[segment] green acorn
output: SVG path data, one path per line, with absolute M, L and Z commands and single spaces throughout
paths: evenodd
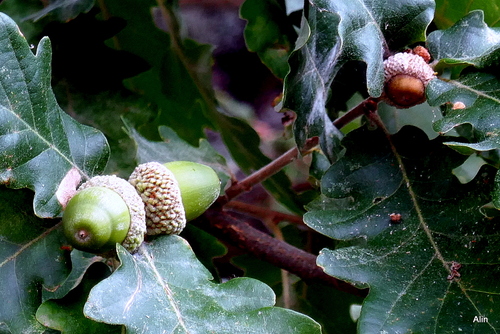
M 143 241 L 146 230 L 144 206 L 140 197 L 135 190 L 127 181 L 115 176 L 96 176 L 80 186 L 77 192 L 68 202 L 63 214 L 63 231 L 70 244 L 77 249 L 98 254 L 106 252 L 113 249 L 117 243 L 122 244 L 128 251 L 133 252 Z
M 130 176 L 129 181 L 137 190 L 145 204 L 147 232 L 148 235 L 165 234 L 178 234 L 184 229 L 186 222 L 200 216 L 217 199 L 220 193 L 220 182 L 214 170 L 208 166 L 188 161 L 178 161 L 167 163 L 163 165 L 157 162 L 151 162 L 139 165 Z

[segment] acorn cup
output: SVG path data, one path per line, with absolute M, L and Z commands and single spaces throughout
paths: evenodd
M 147 235 L 168 234 L 180 234 L 187 222 L 198 217 L 215 202 L 220 193 L 220 181 L 214 170 L 208 166 L 188 161 L 178 161 L 162 164 L 155 162 L 150 162 L 138 165 L 128 180 L 135 188 L 144 202 L 146 214 Z
M 68 202 L 63 214 L 63 231 L 70 244 L 77 249 L 97 254 L 101 254 L 114 249 L 116 243 L 120 243 L 130 252 L 134 252 L 143 241 L 146 230 L 144 205 L 140 197 L 135 190 L 126 180 L 113 176 L 96 176 L 80 186 L 75 194 Z

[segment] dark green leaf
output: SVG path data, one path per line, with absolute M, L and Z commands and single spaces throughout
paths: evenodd
M 0 14 L 0 55 L 1 71 L 0 82 L 1 86 L 0 99 L 0 180 L 13 188 L 29 188 L 35 191 L 34 205 L 36 214 L 42 217 L 55 217 L 61 212 L 61 207 L 55 195 L 58 185 L 71 169 L 76 169 L 81 176 L 88 177 L 99 173 L 104 169 L 108 156 L 108 145 L 103 135 L 96 130 L 79 124 L 60 109 L 50 87 L 51 76 L 50 69 L 51 53 L 49 40 L 44 38 L 40 42 L 36 55 L 32 53 L 28 44 L 13 21 L 4 14 Z
M 285 78 L 284 107 L 296 111 L 295 136 L 299 147 L 303 146 L 307 137 L 320 136 L 322 148 L 327 156 L 333 161 L 338 157 L 340 150 L 339 146 L 340 134 L 331 123 L 325 109 L 330 94 L 329 89 L 340 68 L 349 61 L 362 61 L 366 63 L 366 75 L 368 94 L 376 97 L 381 95 L 384 78 L 383 69 L 383 55 L 390 50 L 396 50 L 406 45 L 425 39 L 425 31 L 432 18 L 434 2 L 426 0 L 418 1 L 370 1 L 354 2 L 346 0 L 336 1 L 321 0 L 308 5 L 306 17 L 303 21 L 296 48 L 290 59 L 291 73 Z
M 43 303 L 38 309 L 36 313 L 36 319 L 46 326 L 61 331 L 61 333 L 74 334 L 86 334 L 90 333 L 109 334 L 119 334 L 123 332 L 121 326 L 114 326 L 93 321 L 85 317 L 83 313 L 83 308 L 92 287 L 103 279 L 109 276 L 110 272 L 108 267 L 102 263 L 98 263 L 89 267 L 82 282 L 65 297 L 57 300 L 49 300 Z
M 182 59 L 176 53 L 168 34 L 158 28 L 153 20 L 156 20 L 157 25 L 166 30 L 165 23 L 159 11 L 152 11 L 152 7 L 157 5 L 156 1 L 110 0 L 105 3 L 110 15 L 120 17 L 127 21 L 127 26 L 116 37 L 120 44 L 120 48 L 143 58 L 151 65 L 151 69 L 128 81 L 128 86 L 133 90 L 142 94 L 145 98 L 159 106 L 160 112 L 155 123 L 155 129 L 160 125 L 167 125 L 175 130 L 179 136 L 193 145 L 197 144 L 198 140 L 205 137 L 204 127 L 214 127 L 203 112 L 205 102 L 192 78 L 187 71 Z M 206 79 L 211 74 L 211 46 L 201 45 L 191 41 L 186 41 L 187 56 L 199 75 Z
M 50 299 L 60 299 L 64 297 L 72 290 L 78 286 L 81 282 L 85 273 L 90 266 L 95 263 L 104 261 L 103 257 L 96 256 L 92 254 L 84 252 L 74 249 L 71 253 L 71 272 L 66 278 L 62 284 L 58 285 L 55 289 L 47 290 L 42 291 L 42 300 L 46 301 Z
M 132 256 L 119 245 L 117 250 L 122 264 L 111 277 L 103 281 L 93 288 L 84 309 L 86 315 L 98 321 L 115 324 L 124 324 L 127 328 L 127 333 L 142 333 L 150 331 L 184 333 L 278 333 L 320 333 L 320 326 L 309 318 L 289 310 L 272 307 L 275 301 L 275 296 L 270 288 L 256 280 L 245 278 L 237 278 L 223 284 L 210 283 L 211 275 L 196 259 L 189 246 L 182 238 L 175 236 L 164 236 L 149 244 L 143 244 L 137 254 Z
M 124 129 L 124 123 L 121 118 L 126 117 L 127 121 L 137 124 L 142 124 L 154 117 L 154 111 L 151 110 L 151 106 L 138 95 L 113 91 L 109 91 L 97 94 L 84 93 L 70 88 L 66 85 L 62 84 L 54 87 L 55 93 L 61 107 L 69 113 L 78 121 L 83 124 L 91 125 L 99 129 L 106 136 L 111 150 L 109 161 L 103 174 L 115 174 L 124 178 L 128 177 L 136 166 L 135 158 L 136 154 L 136 149 L 134 141 L 127 133 Z M 154 130 L 157 135 L 158 130 L 157 128 Z
M 94 0 L 50 0 L 47 6 L 43 9 L 25 18 L 27 20 L 32 20 L 36 21 L 47 15 L 52 14 L 56 16 L 58 20 L 63 21 L 68 21 L 73 19 L 81 13 L 85 13 L 89 11 L 94 5 Z
M 288 58 L 290 52 L 293 47 L 292 43 L 296 36 L 293 27 L 286 14 L 284 3 L 276 0 L 246 0 L 241 7 L 240 14 L 242 18 L 248 20 L 244 33 L 246 43 L 249 50 L 257 53 L 264 64 L 279 78 L 284 78 L 289 71 Z
M 322 179 L 323 197 L 311 205 L 311 211 L 304 216 L 308 225 L 333 238 L 353 241 L 354 246 L 322 251 L 317 262 L 328 274 L 361 286 L 370 286 L 370 292 L 363 305 L 358 327 L 359 333 L 402 332 L 447 333 L 468 332 L 495 333 L 500 324 L 498 296 L 500 291 L 500 281 L 491 278 L 500 271 L 498 263 L 499 251 L 493 245 L 499 243 L 499 221 L 484 218 L 479 209 L 491 200 L 490 193 L 495 171 L 491 168 L 483 168 L 478 177 L 464 186 L 452 175 L 451 170 L 461 164 L 466 158 L 443 145 L 443 137 L 429 142 L 425 133 L 412 127 L 405 127 L 389 141 L 380 130 L 370 131 L 365 128 L 350 133 L 344 143 L 347 149 L 346 157 L 331 167 Z M 452 260 L 460 263 L 459 275 L 450 279 Z M 488 317 L 488 322 L 473 322 L 475 317 Z M 401 220 L 391 220 L 391 213 L 401 214 Z
M 36 320 L 34 316 L 36 311 L 42 300 L 43 289 L 53 290 L 64 281 L 69 272 L 69 265 L 65 251 L 61 249 L 65 239 L 59 225 L 49 226 L 55 222 L 36 218 L 27 204 L 31 202 L 33 198 L 32 192 L 28 190 L 14 190 L 0 187 L 0 260 L 0 293 L 3 301 L 0 305 L 0 324 L 2 324 L 2 333 L 41 333 L 45 330 Z
M 497 77 L 489 74 L 481 73 L 472 73 L 462 77 L 457 80 L 444 81 L 440 80 L 432 80 L 427 87 L 427 94 L 429 104 L 436 106 L 447 103 L 444 107 L 444 118 L 434 123 L 434 129 L 439 132 L 445 133 L 462 124 L 470 124 L 474 127 L 475 133 L 474 143 L 467 143 L 449 142 L 448 145 L 460 148 L 466 148 L 479 151 L 485 151 L 497 148 L 500 148 L 500 120 L 497 114 L 500 103 L 500 82 Z M 453 104 L 457 102 L 462 102 L 465 108 L 454 109 Z
M 500 58 L 500 28 L 489 28 L 484 21 L 484 15 L 483 11 L 473 11 L 450 28 L 446 30 L 440 30 L 432 32 L 428 37 L 428 47 L 430 52 L 435 60 L 449 64 L 457 65 L 462 64 L 472 65 L 476 67 L 481 68 L 493 65 L 497 65 Z
M 434 22 L 439 29 L 444 29 L 449 27 L 473 10 L 480 9 L 484 11 L 486 18 L 486 23 L 491 26 L 500 26 L 500 7 L 497 1 L 485 0 L 462 0 L 456 1 L 440 0 L 436 0 L 436 11 L 434 19 Z

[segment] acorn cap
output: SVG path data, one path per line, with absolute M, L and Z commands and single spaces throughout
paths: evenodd
M 121 244 L 130 252 L 135 251 L 143 241 L 146 230 L 144 205 L 141 198 L 130 184 L 125 180 L 113 175 L 105 175 L 103 176 L 95 176 L 80 186 L 77 193 L 82 190 L 93 187 L 104 187 L 114 191 L 124 200 L 128 207 L 131 219 L 130 226 L 125 239 Z
M 146 214 L 147 235 L 166 234 L 179 234 L 184 228 L 186 224 L 186 219 L 179 186 L 173 174 L 168 168 L 157 162 L 149 162 L 137 166 L 129 179 L 130 184 L 133 185 L 144 203 Z

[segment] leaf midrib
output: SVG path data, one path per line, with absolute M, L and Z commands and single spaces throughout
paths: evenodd
M 181 311 L 178 306 L 174 298 L 173 293 L 168 284 L 164 280 L 157 268 L 153 260 L 153 257 L 148 251 L 144 244 L 139 247 L 139 252 L 144 256 L 158 283 L 162 288 L 165 292 L 165 294 L 177 317 L 179 324 L 183 329 L 186 333 L 190 333 L 184 321 Z

